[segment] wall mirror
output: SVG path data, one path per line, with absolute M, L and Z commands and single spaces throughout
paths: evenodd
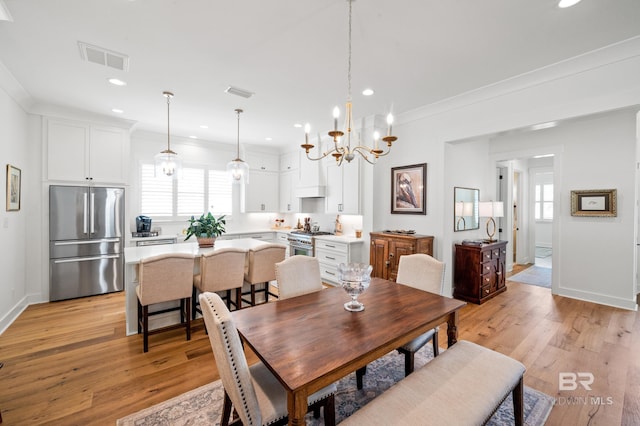
M 454 187 L 454 231 L 461 231 L 479 229 L 479 224 L 478 204 L 479 202 L 479 189 L 459 187 Z

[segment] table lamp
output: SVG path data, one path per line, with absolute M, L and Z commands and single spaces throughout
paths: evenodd
M 486 230 L 489 238 L 486 241 L 491 243 L 497 241 L 493 239 L 496 229 L 495 217 L 503 217 L 504 213 L 503 202 L 487 201 L 489 202 L 479 202 L 479 216 L 482 217 L 488 218 L 486 226 Z M 490 224 L 492 224 L 492 229 L 490 232 Z

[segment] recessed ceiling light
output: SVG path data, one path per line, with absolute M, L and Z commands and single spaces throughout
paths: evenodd
M 532 157 L 538 159 L 539 158 L 554 157 L 554 154 L 545 154 L 543 155 L 538 155 Z
M 127 83 L 119 79 L 115 78 L 111 78 L 107 81 L 113 85 L 120 86 L 126 86 L 127 84 Z
M 369 88 L 367 88 L 363 90 L 362 94 L 365 96 L 370 96 L 374 94 L 374 90 Z
M 113 107 L 112 112 L 120 114 L 124 112 L 123 110 L 115 108 L 114 109 Z
M 268 141 L 272 141 L 272 137 L 266 137 L 265 140 Z
M 558 6 L 558 7 L 563 8 L 567 8 L 573 6 L 581 1 L 582 0 L 560 0 Z
M 194 135 L 190 135 L 189 138 L 193 139 L 197 139 L 198 137 Z
M 298 123 L 295 123 L 293 126 L 296 128 L 301 128 L 303 127 L 302 124 Z
M 210 127 L 207 125 L 200 125 L 200 128 L 204 129 L 208 129 Z

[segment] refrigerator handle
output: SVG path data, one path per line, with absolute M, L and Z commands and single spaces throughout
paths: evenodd
M 83 231 L 86 235 L 88 233 L 87 226 L 87 206 L 88 208 L 87 201 L 87 196 L 86 191 L 83 195 L 83 205 L 84 209 L 83 216 Z
M 91 205 L 90 227 L 90 231 L 91 233 L 95 233 L 95 209 L 94 211 L 95 205 L 95 195 L 93 191 L 92 191 L 90 195 Z
M 89 257 L 79 257 L 73 258 L 57 259 L 53 260 L 54 265 L 55 264 L 69 263 L 80 262 L 110 259 L 116 259 L 120 257 L 119 253 L 112 255 L 95 256 Z

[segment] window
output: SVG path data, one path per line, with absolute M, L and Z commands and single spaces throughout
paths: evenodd
M 553 183 L 539 183 L 535 185 L 535 220 L 553 220 Z
M 181 179 L 177 180 L 154 176 L 154 165 L 150 163 L 142 163 L 140 169 L 140 200 L 141 214 L 165 220 L 181 220 L 192 215 L 197 216 L 209 211 L 216 215 L 230 215 L 232 211 L 232 186 L 225 171 L 217 170 L 210 170 L 204 167 L 183 167 Z

